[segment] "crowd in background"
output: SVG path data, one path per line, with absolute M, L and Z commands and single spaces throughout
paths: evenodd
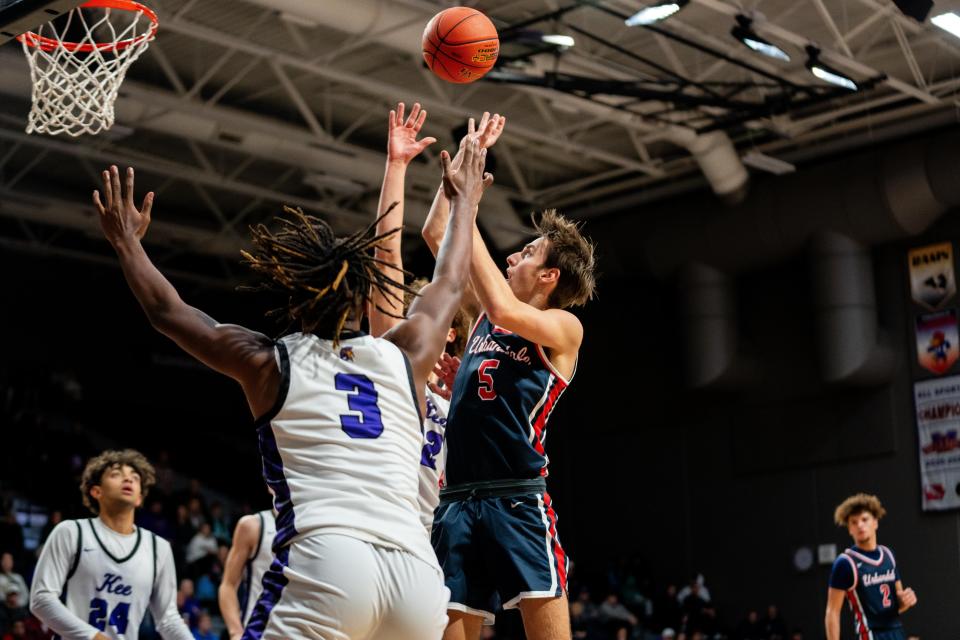
M 29 585 L 36 560 L 49 533 L 62 519 L 92 517 L 82 507 L 78 488 L 81 473 L 87 458 L 118 444 L 82 423 L 79 405 L 83 388 L 69 373 L 55 370 L 31 386 L 21 376 L 16 387 L 0 368 L 0 419 L 5 451 L 0 468 L 0 639 L 46 639 L 52 636 L 28 611 Z M 721 608 L 702 575 L 681 583 L 657 583 L 651 580 L 637 560 L 602 568 L 574 565 L 570 574 L 570 613 L 575 640 L 703 640 L 721 638 L 736 640 L 799 640 L 804 636 L 785 622 L 777 607 L 766 602 L 738 621 Z M 157 469 L 157 482 L 137 516 L 137 524 L 171 541 L 180 580 L 176 605 L 198 640 L 227 638 L 217 606 L 217 591 L 236 519 L 268 504 L 266 492 L 254 498 L 224 495 L 183 473 L 193 471 L 190 464 L 176 464 L 183 451 L 172 453 L 144 450 Z M 483 629 L 483 640 L 522 640 L 522 625 L 518 613 L 499 611 L 496 626 Z M 145 640 L 157 638 L 148 619 L 139 636 Z M 43 481 L 34 481 L 40 471 Z

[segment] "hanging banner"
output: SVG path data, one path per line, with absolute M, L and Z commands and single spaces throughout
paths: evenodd
M 946 510 L 960 507 L 960 436 L 960 375 L 930 380 L 915 383 L 914 387 L 917 421 L 923 510 Z
M 951 242 L 946 242 L 910 250 L 908 254 L 912 298 L 918 304 L 932 310 L 941 309 L 956 293 L 956 287 Z
M 936 374 L 941 375 L 948 371 L 960 358 L 960 331 L 958 333 L 957 310 L 952 309 L 938 313 L 922 315 L 916 318 L 916 336 L 918 360 L 922 367 Z

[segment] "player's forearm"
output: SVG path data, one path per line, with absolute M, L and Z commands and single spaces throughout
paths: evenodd
M 840 619 L 839 612 L 828 611 L 825 618 L 825 624 L 826 640 L 840 640 Z
M 86 623 L 72 613 L 59 599 L 58 595 L 51 592 L 41 591 L 33 594 L 30 609 L 31 613 L 65 640 L 89 640 L 96 637 L 99 632 L 96 628 Z
M 243 631 L 240 608 L 237 593 L 238 585 L 224 580 L 219 587 L 218 592 L 218 601 L 221 615 L 223 618 L 228 632 L 231 638 Z
M 511 309 L 518 301 L 488 251 L 478 228 L 474 224 L 473 233 L 473 242 L 471 258 L 471 281 L 480 305 L 494 323 L 503 326 L 505 318 Z
M 186 306 L 173 286 L 152 263 L 141 243 L 135 239 L 115 246 L 122 270 L 127 282 L 151 323 L 162 332 L 165 321 L 173 311 Z
M 444 194 L 442 187 L 438 189 L 424 224 L 422 231 L 422 236 L 435 257 L 438 255 L 439 248 L 447 225 L 449 221 L 450 211 L 450 203 Z
M 456 199 L 451 205 L 451 215 L 439 249 L 432 282 L 437 283 L 443 282 L 445 286 L 450 286 L 458 296 L 465 289 L 469 275 L 471 250 L 476 204 L 465 197 Z
M 378 220 L 376 234 L 381 235 L 402 226 L 404 222 L 404 192 L 405 176 L 407 165 L 401 161 L 387 160 L 378 208 L 378 216 L 383 216 Z M 398 323 L 403 310 L 403 291 L 393 287 L 389 288 L 394 295 L 384 294 L 374 286 L 371 292 L 371 307 L 369 311 L 369 321 L 372 335 L 380 336 Z M 403 278 L 403 267 L 401 249 L 401 233 L 397 232 L 381 242 L 375 253 L 375 257 L 387 264 L 377 264 L 377 268 L 391 279 L 402 282 Z M 389 213 L 383 214 L 389 209 Z

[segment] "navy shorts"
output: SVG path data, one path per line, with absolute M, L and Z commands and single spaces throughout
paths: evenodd
M 906 638 L 905 634 L 902 628 L 874 630 L 870 633 L 871 640 L 905 640 Z
M 546 491 L 501 497 L 474 497 L 441 503 L 435 513 L 432 535 L 433 546 L 444 572 L 445 582 L 451 593 L 448 608 L 483 617 L 488 624 L 494 621 L 494 613 L 502 602 L 503 609 L 515 608 L 523 598 L 558 597 L 565 594 L 569 561 L 560 544 L 556 529 L 557 518 Z

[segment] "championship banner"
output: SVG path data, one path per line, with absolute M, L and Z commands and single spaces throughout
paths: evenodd
M 919 316 L 916 321 L 916 329 L 917 355 L 920 366 L 938 375 L 945 373 L 960 359 L 960 332 L 958 332 L 957 310 L 952 309 L 938 313 Z
M 918 304 L 931 310 L 941 309 L 956 293 L 956 287 L 951 242 L 946 242 L 909 250 L 908 257 L 912 298 Z
M 919 451 L 923 510 L 946 510 L 960 507 L 960 408 L 960 375 L 914 383 L 916 415 L 919 438 Z

